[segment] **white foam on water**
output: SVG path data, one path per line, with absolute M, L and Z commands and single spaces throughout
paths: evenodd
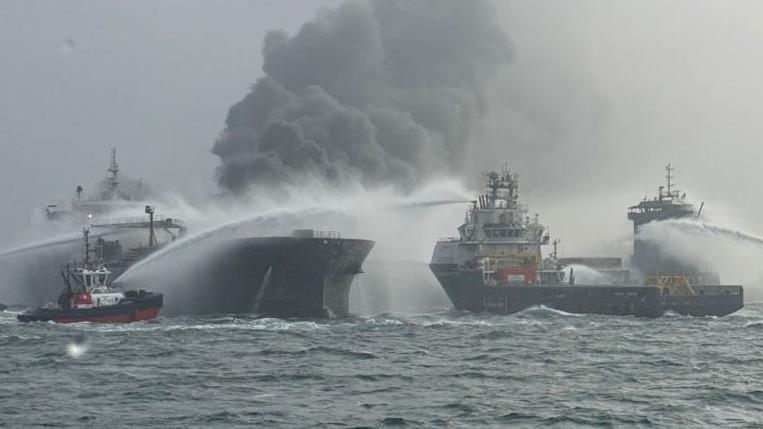
M 379 319 L 373 318 L 365 321 L 364 323 L 372 325 L 391 326 L 400 326 L 405 324 L 405 323 L 399 320 L 393 319 Z
M 226 330 L 279 331 L 308 331 L 325 330 L 329 326 L 310 321 L 286 321 L 279 319 L 257 319 L 243 322 L 235 321 L 227 323 L 200 323 L 161 325 L 150 324 L 142 325 L 131 324 L 129 325 L 119 325 L 104 327 L 99 326 L 96 330 L 103 333 L 116 332 L 158 332 L 181 331 L 205 331 Z
M 40 339 L 43 337 L 39 336 L 35 336 L 15 335 L 0 335 L 0 339 L 16 338 L 24 340 L 31 339 Z
M 531 306 L 515 314 L 527 314 L 547 312 L 567 317 L 582 317 L 586 315 L 582 314 L 570 313 L 564 311 L 548 307 L 544 305 L 539 305 L 535 306 Z
M 756 321 L 751 321 L 746 323 L 744 327 L 747 328 L 763 328 L 763 320 L 758 320 Z
M 426 327 L 441 326 L 492 326 L 494 325 L 486 321 L 481 320 L 471 321 L 467 321 L 447 319 L 436 319 L 438 320 L 428 321 L 411 320 L 410 323 L 414 325 Z

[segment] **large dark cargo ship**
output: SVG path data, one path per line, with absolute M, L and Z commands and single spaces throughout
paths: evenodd
M 660 189 L 658 197 L 647 199 L 629 209 L 629 219 L 634 220 L 634 264 L 644 278 L 636 278 L 621 267 L 618 258 L 603 258 L 607 269 L 602 271 L 603 284 L 580 285 L 575 283 L 574 265 L 567 269 L 554 252 L 550 258 L 542 259 L 541 246 L 549 244 L 550 239 L 537 215 L 532 219 L 527 216 L 527 209 L 520 203 L 518 177 L 504 168 L 503 173 L 491 172 L 486 174 L 488 192 L 472 202 L 464 223 L 459 228 L 459 237 L 441 240 L 436 244 L 430 267 L 456 309 L 478 312 L 512 313 L 534 306 L 542 305 L 567 312 L 658 317 L 669 311 L 694 316 L 727 315 L 743 307 L 743 287 L 736 285 L 720 285 L 717 274 L 703 272 L 668 255 L 652 244 L 640 239 L 637 233 L 645 223 L 699 215 L 694 207 L 673 186 L 668 165 L 668 187 Z M 570 259 L 579 263 L 585 259 Z
M 349 294 L 354 277 L 362 272 L 362 264 L 374 245 L 374 241 L 341 238 L 336 231 L 296 230 L 291 236 L 270 236 L 229 239 L 217 244 L 215 249 L 208 249 L 203 258 L 191 267 L 183 267 L 181 273 L 172 272 L 168 278 L 155 278 L 167 296 L 167 313 L 251 313 L 261 316 L 285 318 L 318 318 L 345 317 L 349 315 Z

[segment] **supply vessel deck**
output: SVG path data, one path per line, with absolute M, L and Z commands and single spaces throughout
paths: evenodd
M 628 218 L 634 222 L 634 252 L 632 261 L 638 277 L 616 263 L 599 272 L 607 281 L 597 284 L 576 284 L 573 264 L 567 267 L 556 251 L 544 260 L 541 247 L 552 243 L 537 214 L 531 219 L 519 198 L 519 178 L 505 167 L 501 173 L 493 171 L 485 174 L 487 193 L 480 195 L 467 212 L 465 222 L 458 228 L 459 237 L 440 240 L 435 247 L 430 267 L 456 309 L 477 312 L 513 313 L 533 306 L 544 306 L 572 313 L 585 313 L 658 317 L 669 311 L 692 316 L 720 316 L 732 313 L 743 307 L 743 287 L 738 285 L 721 285 L 717 274 L 702 272 L 695 267 L 681 262 L 654 244 L 642 239 L 638 233 L 646 223 L 679 218 L 695 218 L 700 214 L 672 184 L 672 167 L 668 166 L 668 186 L 660 187 L 658 197 L 646 199 L 629 209 Z M 619 260 L 619 258 L 589 258 L 594 265 L 597 259 Z

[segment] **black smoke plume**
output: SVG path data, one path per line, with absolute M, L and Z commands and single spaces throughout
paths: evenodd
M 217 173 L 219 184 L 230 191 L 242 192 L 250 186 L 288 183 L 308 175 L 331 181 L 357 180 L 366 185 L 394 185 L 402 189 L 410 189 L 432 175 L 439 173 L 459 173 L 477 121 L 487 108 L 486 84 L 512 59 L 512 45 L 488 1 L 438 0 L 370 0 L 346 3 L 334 9 L 324 9 L 292 37 L 280 31 L 270 31 L 265 38 L 263 50 L 265 75 L 252 86 L 251 92 L 230 108 L 223 131 L 212 151 L 222 159 Z

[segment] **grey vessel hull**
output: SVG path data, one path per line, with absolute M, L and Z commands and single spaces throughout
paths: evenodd
M 190 267 L 184 267 L 181 274 L 168 279 L 160 279 L 160 288 L 167 296 L 165 313 L 171 314 L 190 313 L 200 314 L 221 313 L 254 313 L 260 316 L 284 318 L 312 318 L 345 317 L 349 315 L 349 294 L 354 277 L 362 271 L 362 264 L 374 245 L 371 240 L 315 237 L 280 236 L 276 237 L 254 237 L 228 240 L 221 244 L 212 254 Z
M 656 286 L 604 285 L 508 285 L 488 286 L 483 283 L 481 273 L 460 271 L 441 263 L 429 265 L 456 309 L 477 312 L 486 312 L 504 314 L 515 313 L 534 306 L 543 306 L 571 313 L 579 313 L 613 315 L 633 315 L 641 317 L 659 317 L 668 312 L 694 316 L 722 316 L 730 314 L 743 307 L 743 286 L 727 285 L 692 285 L 694 295 L 666 295 Z

